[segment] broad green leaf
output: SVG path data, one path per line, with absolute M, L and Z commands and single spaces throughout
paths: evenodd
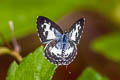
M 45 16 L 55 21 L 59 19 L 66 14 L 73 11 L 74 10 L 79 9 L 77 8 L 81 8 L 94 9 L 96 11 L 98 11 L 104 13 L 108 15 L 109 13 L 110 18 L 115 16 L 112 14 L 119 14 L 119 11 L 118 6 L 116 10 L 116 5 L 119 5 L 119 1 L 117 0 L 110 0 L 102 2 L 102 7 L 101 4 L 101 0 L 91 0 L 93 1 L 85 0 L 18 0 L 4 0 L 0 1 L 0 32 L 4 35 L 7 40 L 11 40 L 11 33 L 9 28 L 8 23 L 9 20 L 13 20 L 15 28 L 15 34 L 17 38 L 19 38 L 29 34 L 36 31 L 36 20 L 37 16 Z M 0 38 L 0 40 L 0 45 L 2 42 Z M 120 17 L 116 17 L 114 18 L 120 18 Z M 114 19 L 109 19 L 112 20 Z M 117 20 L 119 19 L 115 19 Z M 114 10 L 116 11 L 113 11 Z M 116 13 L 113 13 L 114 12 Z
M 15 74 L 17 67 L 18 69 L 18 64 L 15 62 L 13 62 L 10 67 L 8 71 L 8 75 L 7 80 L 15 80 Z
M 109 80 L 105 77 L 104 77 L 98 73 L 93 69 L 92 68 L 89 68 L 85 69 L 85 70 L 80 77 L 79 76 L 77 80 Z
M 103 37 L 100 37 L 93 41 L 92 45 L 92 49 L 97 52 L 103 55 L 109 59 L 114 60 L 112 61 L 120 62 L 120 33 L 110 33 L 112 34 L 101 36 Z
M 10 71 L 8 74 L 7 80 L 51 80 L 52 77 L 56 68 L 58 67 L 56 66 L 53 64 L 52 64 L 49 62 L 48 61 L 45 57 L 44 55 L 44 51 L 43 47 L 41 47 L 39 48 L 32 53 L 27 56 L 27 57 L 22 60 L 22 61 L 18 66 L 14 74 L 14 78 L 10 77 L 11 73 Z

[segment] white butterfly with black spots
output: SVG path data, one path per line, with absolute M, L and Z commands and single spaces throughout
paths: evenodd
M 79 43 L 79 41 L 81 37 L 81 35 L 83 31 L 83 26 L 85 22 L 85 18 L 82 18 L 75 22 L 69 30 L 68 32 L 64 32 L 63 34 L 63 32 L 59 26 L 55 23 L 49 19 L 45 17 L 41 16 L 38 16 L 37 20 L 37 24 L 38 34 L 40 38 L 40 41 L 45 44 L 48 44 L 45 47 L 44 52 L 45 56 L 48 60 L 54 64 L 59 65 L 67 65 L 71 63 L 73 61 L 77 54 L 77 46 Z

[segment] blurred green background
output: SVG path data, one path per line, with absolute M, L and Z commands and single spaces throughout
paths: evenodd
M 64 66 L 60 67 L 57 69 L 55 74 L 54 75 L 53 80 L 76 80 L 78 76 L 82 73 L 85 68 L 90 66 L 92 67 L 103 75 L 107 77 L 111 80 L 119 80 L 120 78 L 120 0 L 18 0 L 20 1 L 14 0 L 0 0 L 0 46 L 6 46 L 3 40 L 2 41 L 2 36 L 8 41 L 12 44 L 11 41 L 12 40 L 11 35 L 11 31 L 8 24 L 8 21 L 12 20 L 14 24 L 14 29 L 17 40 L 22 49 L 21 55 L 24 57 L 29 53 L 34 50 L 41 45 L 41 44 L 37 36 L 36 25 L 36 20 L 37 16 L 45 16 L 54 21 L 58 23 L 63 30 L 65 29 L 69 29 L 70 26 L 78 19 L 85 16 L 86 20 L 85 27 L 84 31 L 83 36 L 79 45 L 78 46 L 78 53 L 77 57 L 73 63 L 69 65 L 67 71 Z M 0 58 L 0 80 L 4 80 L 7 73 L 8 68 L 12 61 L 15 60 L 13 57 L 6 55 L 1 55 Z M 70 72 L 71 70 L 71 74 L 67 74 L 69 69 Z

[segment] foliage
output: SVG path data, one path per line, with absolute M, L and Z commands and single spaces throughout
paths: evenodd
M 0 1 L 0 8 L 1 12 L 0 19 L 1 23 L 0 24 L 0 32 L 4 35 L 7 40 L 8 40 L 12 39 L 10 38 L 11 36 L 9 28 L 8 23 L 9 20 L 13 20 L 15 27 L 15 33 L 17 38 L 19 38 L 36 31 L 36 20 L 37 16 L 45 16 L 53 20 L 55 20 L 59 19 L 59 18 L 67 13 L 72 11 L 78 8 L 78 7 L 80 8 L 93 9 L 97 11 L 101 12 L 108 15 L 108 13 L 111 19 L 111 16 L 116 18 L 120 18 L 120 17 L 113 15 L 114 14 L 119 14 L 119 7 L 115 6 L 120 2 L 118 0 L 114 0 L 104 1 L 101 7 L 101 0 L 91 0 L 93 1 L 85 0 L 22 0 L 18 1 L 14 0 L 6 0 L 4 1 Z M 0 38 L 0 44 L 2 43 Z M 120 19 L 116 19 L 114 20 L 118 20 Z M 113 20 L 112 18 L 111 20 Z M 113 13 L 114 12 L 116 13 Z
M 92 49 L 95 51 L 100 52 L 98 53 L 102 54 L 109 59 L 114 60 L 112 61 L 120 62 L 120 33 L 115 32 L 117 33 L 112 33 L 108 35 L 103 35 L 105 36 L 100 37 L 93 41 L 92 45 Z
M 46 59 L 45 58 L 43 54 L 44 52 L 42 51 L 44 51 L 43 47 L 41 47 L 39 48 L 32 53 L 27 56 L 27 57 L 23 59 L 21 63 L 19 65 L 15 62 L 12 63 L 9 69 L 8 73 L 7 80 L 51 80 L 52 77 L 56 68 L 58 67 L 56 66 L 53 64 L 52 64 Z
M 93 69 L 91 68 L 87 68 L 87 70 L 86 68 L 80 77 L 79 76 L 77 80 L 109 80 L 107 78 L 102 76 Z

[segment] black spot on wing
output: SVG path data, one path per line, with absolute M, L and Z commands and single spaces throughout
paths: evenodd
M 48 33 L 48 31 L 45 32 L 45 37 L 47 37 Z
M 46 25 L 43 25 L 44 30 L 46 27 Z

